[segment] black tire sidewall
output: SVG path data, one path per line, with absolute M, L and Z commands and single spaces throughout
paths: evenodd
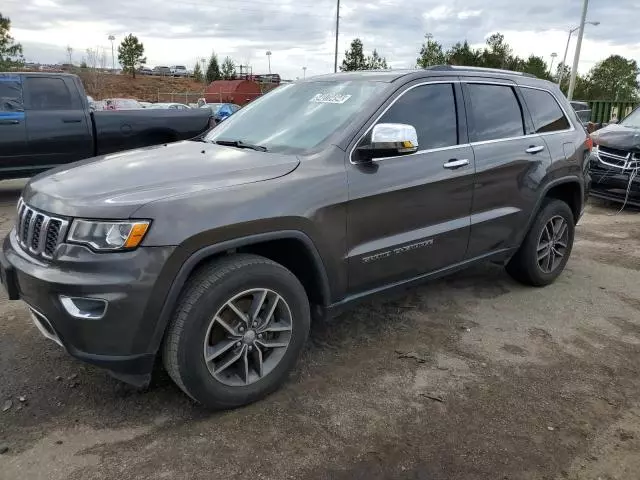
M 228 273 L 196 300 L 189 312 L 178 350 L 178 363 L 184 385 L 192 397 L 206 406 L 214 408 L 231 408 L 254 402 L 275 390 L 285 379 L 294 366 L 303 348 L 309 334 L 310 322 L 309 306 L 304 289 L 297 279 L 288 270 L 273 264 L 263 263 L 248 265 Z M 224 303 L 239 293 L 255 288 L 268 288 L 278 293 L 287 303 L 291 311 L 293 325 L 292 336 L 284 356 L 276 367 L 263 378 L 252 384 L 245 386 L 229 386 L 221 383 L 212 376 L 204 361 L 203 344 L 207 329 L 214 315 Z
M 544 286 L 553 282 L 563 271 L 568 261 L 572 251 L 575 233 L 575 225 L 573 213 L 570 208 L 565 202 L 555 199 L 547 202 L 537 216 L 522 246 L 521 266 L 525 269 L 532 284 L 538 286 Z M 537 254 L 537 248 L 542 231 L 551 218 L 556 216 L 561 216 L 567 223 L 568 232 L 566 252 L 561 262 L 556 269 L 548 273 L 542 271 L 538 265 Z

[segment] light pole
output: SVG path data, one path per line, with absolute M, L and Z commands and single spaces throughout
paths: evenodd
M 560 73 L 558 81 L 558 85 L 560 88 L 564 75 L 564 66 L 566 66 L 566 59 L 568 52 L 570 41 L 573 33 L 581 27 L 575 27 L 569 31 L 569 33 L 562 63 L 563 67 Z M 597 26 L 601 23 L 598 20 L 593 22 L 585 22 L 593 26 Z
M 207 60 L 205 57 L 201 57 L 200 60 L 200 61 L 202 65 L 202 79 L 204 84 L 206 85 L 206 76 L 205 65 Z
M 578 65 L 583 37 L 588 5 L 588 0 L 584 0 L 578 36 L 571 74 L 567 98 L 568 100 L 572 100 L 573 95 L 575 87 Z
M 340 4 L 340 0 L 337 0 L 336 24 L 335 44 L 334 65 L 334 73 L 337 73 L 338 57 L 338 48 L 339 32 Z
M 114 48 L 114 44 L 115 36 L 113 35 L 109 35 L 107 39 L 111 41 L 112 51 L 112 72 L 115 72 L 115 63 Z
M 303 71 L 303 79 L 307 78 L 306 77 L 306 73 L 307 67 L 305 66 L 302 67 Z
M 270 75 L 271 73 L 270 58 L 272 54 L 273 53 L 269 50 L 265 52 L 268 59 L 268 69 Z
M 555 52 L 554 51 L 551 55 L 551 60 L 549 70 L 549 74 L 551 77 L 552 73 L 552 69 L 555 58 L 559 55 Z

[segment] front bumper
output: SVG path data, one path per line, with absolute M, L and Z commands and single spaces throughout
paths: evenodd
M 592 153 L 589 164 L 591 180 L 591 185 L 590 194 L 595 197 L 601 198 L 617 202 L 625 202 L 629 205 L 640 207 L 640 170 L 636 176 L 633 169 L 627 169 L 603 163 L 596 153 Z
M 145 311 L 151 299 L 151 292 L 161 270 L 174 247 L 142 247 L 130 252 L 98 254 L 83 246 L 61 244 L 55 262 L 47 262 L 29 255 L 20 248 L 13 229 L 5 239 L 0 256 L 3 283 L 11 299 L 22 299 L 29 307 L 34 321 L 43 334 L 63 346 L 69 354 L 81 360 L 107 369 L 117 377 L 130 383 L 141 385 L 148 383 L 156 354 L 149 332 L 155 331 L 157 319 L 145 317 Z M 107 307 L 100 319 L 80 318 L 71 315 L 61 302 L 61 296 L 101 300 L 107 302 Z

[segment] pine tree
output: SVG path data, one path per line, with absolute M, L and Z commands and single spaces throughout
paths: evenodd
M 385 58 L 380 56 L 379 55 L 376 49 L 374 49 L 371 56 L 368 56 L 366 60 L 366 70 L 372 70 L 389 69 Z
M 123 71 L 132 74 L 133 78 L 135 78 L 137 69 L 142 65 L 146 63 L 146 58 L 143 57 L 144 51 L 144 47 L 137 37 L 131 34 L 129 34 L 118 47 L 118 61 L 123 67 Z
M 193 76 L 196 81 L 201 82 L 204 80 L 202 70 L 198 61 L 196 64 L 193 71 Z
M 347 71 L 366 70 L 368 67 L 367 60 L 364 55 L 362 42 L 358 37 L 351 42 L 350 49 L 345 52 L 345 57 L 340 68 L 343 71 Z
M 219 64 L 217 55 L 213 52 L 212 52 L 207 68 L 205 76 L 207 83 L 210 83 L 214 81 L 218 80 L 222 78 Z
M 221 70 L 221 75 L 224 80 L 231 80 L 235 79 L 235 66 L 233 60 L 228 56 L 224 59 Z
M 436 41 L 433 40 L 431 34 L 428 33 L 425 35 L 426 41 L 422 46 L 419 55 L 416 61 L 417 67 L 422 68 L 437 65 L 443 65 L 445 62 L 445 56 L 443 52 L 442 45 Z

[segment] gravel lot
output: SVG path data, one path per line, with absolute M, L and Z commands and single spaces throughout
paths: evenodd
M 334 321 L 314 324 L 309 346 L 300 365 L 285 387 L 262 402 L 230 412 L 210 413 L 192 404 L 164 375 L 158 375 L 149 391 L 135 392 L 98 369 L 78 363 L 37 332 L 21 302 L 7 302 L 4 290 L 0 295 L 0 406 L 12 405 L 0 415 L 0 459 L 0 479 L 201 479 L 248 478 L 373 479 L 377 478 L 438 479 L 640 479 L 640 213 L 627 211 L 615 216 L 618 206 L 593 202 L 580 224 L 571 261 L 556 285 L 543 289 L 525 288 L 513 282 L 499 266 L 487 265 L 408 291 L 403 297 L 368 303 Z M 0 183 L 0 230 L 3 236 L 10 229 L 22 181 Z

